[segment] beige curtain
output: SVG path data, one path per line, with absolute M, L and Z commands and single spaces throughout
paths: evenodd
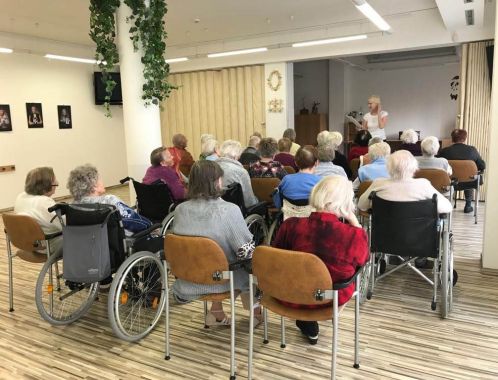
M 192 152 L 194 158 L 198 157 L 201 151 L 200 142 L 200 135 L 206 133 L 212 134 L 221 142 L 227 139 L 234 139 L 240 141 L 244 147 L 251 134 L 256 131 L 264 134 L 265 120 L 264 81 L 264 66 L 260 65 L 224 69 L 173 74 L 168 79 L 179 88 L 173 91 L 169 99 L 163 102 L 163 110 L 161 114 L 162 136 L 164 145 L 171 146 L 172 136 L 177 133 L 184 133 L 188 139 L 188 150 Z
M 459 117 L 457 121 L 457 127 L 468 131 L 468 144 L 475 146 L 485 161 L 487 162 L 489 146 L 488 142 L 490 122 L 491 86 L 487 63 L 486 50 L 486 46 L 492 44 L 492 41 L 479 42 L 464 44 L 462 48 L 462 58 L 459 100 Z M 481 200 L 485 200 L 485 187 L 481 186 L 480 192 L 481 196 Z

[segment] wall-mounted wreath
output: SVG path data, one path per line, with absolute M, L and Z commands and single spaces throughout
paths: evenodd
M 165 0 L 149 0 L 148 5 L 142 0 L 123 0 L 123 2 L 131 8 L 132 14 L 126 21 L 133 24 L 128 31 L 136 53 L 141 46 L 144 79 L 142 99 L 146 105 L 157 104 L 169 96 L 171 90 L 177 88 L 166 81 L 169 74 L 169 66 L 164 59 L 166 47 L 165 41 L 167 37 L 165 30 L 164 16 L 167 12 L 167 6 Z M 107 73 L 114 70 L 119 61 L 119 55 L 115 40 L 116 35 L 115 16 L 116 11 L 120 4 L 121 0 L 90 0 L 90 36 L 96 44 L 96 50 L 95 57 L 103 74 L 102 79 L 106 86 L 106 101 L 104 105 L 106 112 L 106 116 L 110 116 L 109 100 L 116 84 Z
M 267 82 L 270 89 L 275 92 L 279 90 L 282 84 L 282 76 L 278 70 L 273 70 L 267 79 Z

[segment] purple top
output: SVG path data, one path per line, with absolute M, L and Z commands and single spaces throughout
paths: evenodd
M 160 180 L 167 184 L 175 200 L 181 200 L 185 199 L 185 188 L 181 182 L 176 172 L 173 167 L 161 166 L 150 166 L 147 170 L 142 182 L 145 184 L 151 184 L 159 180 Z
M 276 161 L 280 162 L 283 166 L 289 166 L 293 167 L 296 171 L 297 173 L 298 169 L 297 166 L 295 162 L 294 156 L 289 153 L 283 152 L 281 152 L 274 156 L 274 161 Z

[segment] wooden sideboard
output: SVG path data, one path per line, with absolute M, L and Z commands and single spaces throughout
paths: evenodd
M 295 116 L 295 120 L 296 142 L 302 146 L 307 145 L 311 145 L 316 146 L 317 142 L 316 137 L 321 131 L 328 130 L 328 114 L 300 114 Z

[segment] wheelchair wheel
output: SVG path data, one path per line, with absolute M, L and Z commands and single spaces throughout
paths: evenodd
M 38 311 L 42 318 L 53 325 L 67 325 L 77 320 L 87 313 L 98 294 L 99 287 L 99 283 L 88 284 L 71 282 L 64 279 L 62 274 L 63 254 L 50 256 L 42 268 L 37 280 L 35 292 L 35 300 Z
M 108 299 L 108 313 L 111 326 L 117 337 L 130 342 L 135 342 L 146 336 L 155 326 L 159 320 L 164 307 L 166 294 L 166 279 L 164 265 L 158 254 L 142 251 L 133 254 L 121 265 L 116 274 L 112 283 Z
M 245 221 L 249 230 L 253 234 L 253 238 L 256 246 L 258 246 L 265 243 L 268 235 L 268 231 L 265 220 L 262 216 L 256 214 L 252 214 L 247 217 Z
M 173 225 L 174 218 L 175 214 L 174 211 L 172 211 L 166 216 L 162 223 L 161 232 L 161 236 L 163 236 L 163 237 L 172 229 Z
M 266 242 L 267 245 L 272 245 L 272 244 L 276 237 L 278 230 L 283 222 L 283 213 L 279 212 L 275 217 L 269 229 Z

